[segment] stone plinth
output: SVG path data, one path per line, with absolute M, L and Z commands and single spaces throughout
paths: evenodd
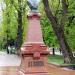
M 48 61 L 47 57 L 49 53 L 48 48 L 43 42 L 42 34 L 41 29 L 39 18 L 40 18 L 39 14 L 35 13 L 28 15 L 29 24 L 28 25 L 28 30 L 26 38 L 26 42 L 22 45 L 21 50 L 22 61 L 21 64 L 19 74 L 22 75 L 49 75 L 47 68 L 48 66 Z

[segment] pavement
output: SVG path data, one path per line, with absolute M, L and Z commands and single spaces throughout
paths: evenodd
M 48 68 L 47 68 L 50 75 L 75 75 L 75 70 L 64 69 L 59 67 L 54 66 L 49 64 Z M 0 67 L 0 75 L 20 75 L 18 74 L 19 72 L 19 67 Z
M 21 60 L 19 56 L 12 54 L 8 54 L 5 52 L 0 52 L 0 66 L 20 66 Z
M 68 68 L 63 68 L 56 66 L 55 66 L 51 64 L 49 64 L 48 69 L 48 70 L 50 74 L 51 75 L 75 75 L 75 70 L 67 69 Z
M 7 54 L 4 52 L 0 52 L 0 75 L 17 75 L 18 71 L 21 61 L 20 57 L 16 55 L 12 54 Z M 49 64 L 48 68 L 47 68 L 49 72 L 50 75 L 75 75 L 75 70 L 73 70 L 69 69 L 56 66 L 55 65 Z
M 58 51 L 55 51 L 55 54 L 57 55 L 61 55 L 63 54 Z M 51 54 L 53 54 L 51 50 L 50 53 Z

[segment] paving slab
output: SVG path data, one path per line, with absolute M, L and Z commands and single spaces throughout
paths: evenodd
M 0 53 L 0 66 L 20 66 L 21 60 L 19 56 L 17 55 L 12 54 Z
M 50 75 L 75 75 L 75 70 L 67 70 L 60 67 L 59 67 L 49 64 L 48 69 Z M 5 66 L 7 67 L 0 67 L 0 75 L 19 75 L 19 67 L 14 66 L 16 67 L 9 67 Z M 38 75 L 39 75 L 39 74 L 38 73 Z
M 75 75 L 75 70 L 66 69 L 60 68 L 62 67 L 55 66 L 51 64 L 49 64 L 48 71 L 49 71 L 51 75 Z

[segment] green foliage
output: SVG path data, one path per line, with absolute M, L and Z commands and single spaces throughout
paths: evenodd
M 51 25 L 47 17 L 46 16 L 43 5 L 44 4 L 40 3 L 39 10 L 41 12 L 42 16 L 41 17 L 41 22 L 40 20 L 41 24 L 43 36 L 43 39 L 46 45 L 50 47 L 54 45 L 55 47 L 59 47 L 58 42 L 53 30 Z
M 69 0 L 67 1 L 68 9 L 67 18 L 66 19 L 68 20 L 66 20 L 64 28 L 66 30 L 64 30 L 66 38 L 67 41 L 72 50 L 75 50 L 75 9 L 74 11 L 75 7 L 75 2 L 73 0 Z M 42 14 L 41 22 L 43 34 L 44 41 L 48 46 L 52 46 L 53 44 L 58 47 L 59 47 L 57 39 L 52 29 L 51 24 L 51 22 L 50 24 L 46 16 L 44 10 L 42 2 L 41 5 L 39 7 L 40 11 Z M 49 2 L 49 4 L 51 8 L 52 13 L 56 16 L 54 17 L 58 17 L 56 19 L 59 23 L 60 24 L 61 19 L 63 11 L 62 10 L 62 5 L 60 0 L 51 0 L 53 1 L 49 0 L 48 0 Z
M 16 40 L 17 34 L 18 23 L 17 21 L 18 17 L 18 13 L 17 12 L 19 9 L 20 6 L 22 10 L 21 14 L 22 12 L 22 16 L 23 22 L 22 20 L 23 26 L 22 25 L 23 29 L 23 40 L 25 40 L 25 37 L 27 29 L 27 22 L 26 13 L 27 13 L 26 9 L 27 5 L 26 4 L 26 0 L 22 0 L 21 7 L 18 3 L 18 0 L 4 0 L 5 5 L 7 6 L 3 9 L 3 21 L 1 25 L 0 26 L 0 46 L 2 46 L 2 47 L 6 44 L 7 40 L 7 36 L 8 34 L 8 38 L 9 40 L 13 39 Z M 75 1 L 71 0 L 68 0 L 68 10 L 67 19 L 65 25 L 65 31 L 64 29 L 65 33 L 66 39 L 69 44 L 69 46 L 73 49 L 71 50 L 75 50 Z M 43 4 L 42 1 L 39 5 L 39 11 L 41 12 L 42 16 L 41 15 L 41 19 L 40 23 L 41 21 L 42 30 L 44 41 L 46 44 L 46 45 L 50 46 L 54 46 L 52 45 L 59 47 L 57 39 L 55 35 L 51 26 L 51 24 L 47 18 L 45 13 L 44 10 Z M 49 2 L 49 4 L 51 8 L 52 13 L 56 16 L 58 21 L 60 22 L 60 19 L 62 15 L 62 5 L 60 0 L 48 0 Z M 3 1 L 3 0 L 0 0 L 0 2 Z
M 47 18 L 43 17 L 45 18 L 41 18 L 41 22 L 43 35 L 44 43 L 45 41 L 46 45 L 50 46 L 48 47 L 55 45 L 53 46 L 58 46 L 58 43 L 56 37 L 50 24 Z
M 23 27 L 23 37 L 25 41 L 26 27 L 27 29 L 26 25 L 27 26 L 26 11 L 25 13 L 26 8 L 25 10 L 26 6 L 26 0 L 22 0 L 22 3 L 21 4 L 23 5 L 19 6 L 18 1 L 19 0 L 4 0 L 5 8 L 4 7 L 3 12 L 2 16 L 3 14 L 3 19 L 2 23 L 0 27 L 1 28 L 0 37 L 1 35 L 0 40 L 0 47 L 2 47 L 2 48 L 6 45 L 7 41 L 8 40 L 12 40 L 10 41 L 14 40 L 15 43 L 16 41 L 17 34 L 18 24 L 18 11 L 20 11 L 19 8 L 20 6 L 22 9 L 22 13 L 21 11 L 23 20 L 22 23 L 23 21 L 22 29 Z
M 6 2 L 5 0 L 6 7 L 3 12 L 3 16 L 2 29 L 3 33 L 1 33 L 5 35 L 2 35 L 6 37 L 4 38 L 7 44 L 7 40 L 15 39 L 16 38 L 17 26 L 17 22 L 16 18 L 17 20 L 15 13 L 16 15 L 15 10 L 15 9 L 12 5 L 10 1 L 11 0 L 7 0 Z
M 75 9 L 74 11 L 75 7 L 75 2 L 72 0 L 68 0 L 68 9 L 67 20 L 65 26 L 65 33 L 66 39 L 70 47 L 74 52 L 75 49 Z
M 74 52 L 75 48 L 75 26 L 73 25 L 69 27 L 65 27 L 65 33 L 66 39 L 70 47 Z

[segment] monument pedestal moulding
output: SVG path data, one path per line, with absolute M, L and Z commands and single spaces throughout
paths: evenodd
M 24 44 L 22 45 L 21 50 L 21 57 L 22 59 L 19 72 L 19 75 L 50 75 L 47 69 L 49 68 L 47 68 L 48 66 L 48 60 L 47 56 L 49 55 L 48 47 L 45 45 L 43 41 L 41 27 L 39 19 L 40 21 L 40 14 L 39 13 L 35 13 L 31 12 L 27 17 L 28 17 L 28 24 L 29 22 L 28 27 L 28 32 L 27 30 L 26 40 Z

